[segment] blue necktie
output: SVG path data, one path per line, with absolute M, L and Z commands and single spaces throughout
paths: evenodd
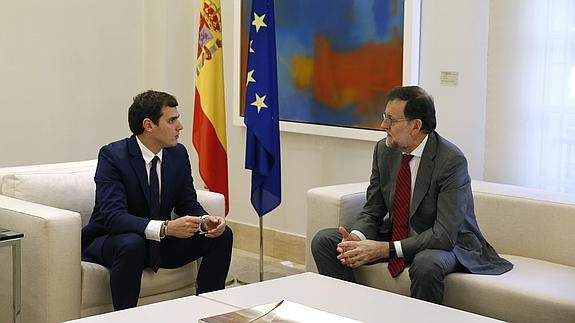
M 152 161 L 150 172 L 149 188 L 150 190 L 149 215 L 151 220 L 156 220 L 161 219 L 160 212 L 160 205 L 159 182 L 157 172 L 157 164 L 159 160 L 159 156 L 155 156 Z M 153 240 L 148 240 L 149 248 L 149 265 L 151 269 L 156 273 L 158 269 L 160 264 L 160 242 Z

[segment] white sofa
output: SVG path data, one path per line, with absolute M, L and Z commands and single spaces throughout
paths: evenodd
M 444 305 L 511 322 L 575 322 L 575 196 L 479 181 L 473 181 L 472 185 L 477 219 L 484 235 L 500 254 L 514 264 L 514 269 L 500 276 L 476 275 L 457 273 L 447 276 Z M 308 191 L 307 196 L 308 209 L 306 266 L 308 271 L 317 271 L 310 250 L 310 241 L 320 229 L 342 225 L 349 227 L 358 215 L 365 201 L 365 194 L 368 183 L 356 183 L 315 188 Z M 397 279 L 391 278 L 387 270 L 387 262 L 357 268 L 356 277 L 361 284 L 409 296 L 409 274 L 405 270 Z
M 108 269 L 100 265 L 81 261 L 80 235 L 82 226 L 89 220 L 94 204 L 95 185 L 93 179 L 97 160 L 86 161 L 28 166 L 0 168 L 0 226 L 24 233 L 22 244 L 22 321 L 27 323 L 44 322 L 57 322 L 112 311 Z M 178 269 L 161 269 L 155 274 L 150 270 L 144 270 L 139 305 L 195 294 L 197 261 Z M 12 312 L 11 277 L 11 257 L 9 248 L 1 248 L 0 254 L 0 322 L 9 322 Z M 221 194 L 198 190 L 198 200 L 210 214 L 224 215 L 224 199 Z

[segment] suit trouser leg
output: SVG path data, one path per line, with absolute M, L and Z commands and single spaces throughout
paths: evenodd
M 355 282 L 355 277 L 352 269 L 341 264 L 341 263 L 337 258 L 338 253 L 337 250 L 337 244 L 341 242 L 342 237 L 338 230 L 334 228 L 327 228 L 329 229 L 324 229 L 318 232 L 314 237 L 311 244 L 311 250 L 317 267 L 320 274 L 348 281 Z
M 102 249 L 102 264 L 111 269 L 110 278 L 110 285 L 113 303 L 115 310 L 120 310 L 137 306 L 140 290 L 142 272 L 147 262 L 147 256 L 146 239 L 138 234 L 132 233 L 127 233 L 108 237 L 104 242 Z
M 233 238 L 233 232 L 227 227 L 223 234 L 216 238 L 209 238 L 198 234 L 186 239 L 182 239 L 170 237 L 161 240 L 161 268 L 177 268 L 203 257 L 197 279 L 197 293 L 201 293 L 225 288 L 225 280 L 230 266 Z M 87 260 L 99 263 L 111 269 L 110 278 L 110 285 L 114 309 L 119 310 L 137 306 L 140 290 L 143 269 L 148 265 L 146 238 L 134 233 L 127 233 L 108 237 L 103 243 L 101 255 L 86 255 Z
M 218 238 L 208 238 L 203 235 L 196 234 L 188 239 L 180 239 L 170 237 L 163 239 L 161 246 L 161 268 L 177 268 L 197 259 L 202 258 L 197 278 L 197 285 L 196 294 L 218 290 L 224 288 L 231 260 L 233 240 L 233 234 L 230 228 L 226 227 L 225 231 Z
M 412 297 L 439 304 L 443 301 L 445 277 L 449 274 L 456 271 L 460 271 L 464 268 L 459 262 L 453 252 L 436 249 L 426 249 L 416 254 L 409 268 L 409 273 L 411 281 L 410 291 Z

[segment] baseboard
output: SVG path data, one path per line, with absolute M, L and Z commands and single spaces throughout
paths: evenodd
M 289 233 L 264 228 L 263 231 L 264 242 L 263 243 L 264 255 L 283 260 L 287 260 L 296 263 L 301 264 L 305 264 L 305 237 Z M 259 227 L 248 224 L 226 220 L 227 225 L 234 231 L 234 248 L 241 249 L 250 252 L 259 254 L 260 250 L 259 233 Z

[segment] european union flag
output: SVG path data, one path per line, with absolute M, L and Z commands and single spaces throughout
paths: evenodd
M 251 203 L 260 217 L 266 214 L 278 206 L 281 202 L 281 182 L 280 151 L 278 94 L 274 10 L 273 0 L 253 0 L 252 4 L 246 84 L 246 96 L 244 122 L 247 128 L 246 143 L 246 169 L 252 169 Z

